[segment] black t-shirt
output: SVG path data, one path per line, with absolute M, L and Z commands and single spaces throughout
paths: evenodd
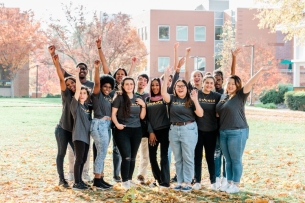
M 222 88 L 218 90 L 215 91 L 221 94 L 225 93 L 224 92 L 224 89 Z
M 92 104 L 93 106 L 94 118 L 102 118 L 105 116 L 111 117 L 111 108 L 112 98 L 110 95 L 104 96 L 102 92 L 97 93 L 99 94 L 94 94 L 94 92 L 91 96 Z
M 220 94 L 216 92 L 212 92 L 212 90 L 209 94 L 205 94 L 201 91 L 198 91 L 198 100 L 200 105 L 204 111 L 204 116 L 202 117 L 197 117 L 196 115 L 196 120 L 198 128 L 201 131 L 213 131 L 217 129 L 216 107 L 216 105 L 219 101 L 221 96 Z
M 170 122 L 185 122 L 193 120 L 195 120 L 195 106 L 192 101 L 190 108 L 187 108 L 185 107 L 186 97 L 182 99 L 174 95 L 170 95 L 170 103 L 169 101 L 170 109 L 169 107 L 170 115 Z
M 70 110 L 71 100 L 72 102 L 72 97 L 74 93 L 67 88 L 66 87 L 65 91 L 61 91 L 62 101 L 62 113 L 61 118 L 59 124 L 63 129 L 68 131 L 72 132 L 73 128 L 73 126 L 74 122 L 73 117 Z
M 126 127 L 130 127 L 134 128 L 141 127 L 140 119 L 141 105 L 140 107 L 137 103 L 136 105 L 136 98 L 140 98 L 141 100 L 141 97 L 134 95 L 132 99 L 130 99 L 131 101 L 130 114 L 128 118 L 124 118 L 123 109 L 123 97 L 122 95 L 118 95 L 114 100 L 111 106 L 118 109 L 117 115 L 117 119 L 120 124 L 126 125 Z
M 94 85 L 94 82 L 93 82 L 86 80 L 86 82 L 81 84 L 85 86 L 89 89 L 90 94 L 91 93 L 93 92 Z M 65 71 L 64 77 L 68 77 L 73 76 Z
M 240 129 L 249 128 L 249 127 L 246 120 L 245 113 L 245 104 L 249 93 L 245 94 L 243 92 L 243 87 L 241 90 L 237 91 L 235 96 L 230 99 L 229 100 L 229 95 L 225 94 L 222 95 L 219 102 L 216 106 L 216 111 L 219 115 L 220 119 L 220 130 Z

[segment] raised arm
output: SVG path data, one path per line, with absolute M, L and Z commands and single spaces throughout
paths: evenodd
M 99 53 L 100 60 L 102 63 L 103 69 L 103 73 L 105 74 L 109 74 L 110 72 L 110 70 L 106 61 L 104 54 L 102 50 L 102 40 L 100 36 L 99 36 L 97 40 L 96 39 L 96 43 L 98 50 L 98 55 Z
M 235 75 L 236 73 L 235 74 L 236 66 L 236 58 L 238 54 L 242 51 L 240 47 L 236 48 L 235 48 L 233 52 L 231 49 L 232 60 L 231 71 L 231 75 Z
M 198 98 L 198 90 L 193 89 L 190 94 L 190 96 L 192 100 L 194 103 L 196 110 L 194 111 L 195 113 L 198 117 L 202 117 L 204 114 L 204 112 L 202 108 L 199 103 Z
M 178 55 L 179 42 L 176 42 L 174 46 L 174 68 L 176 72 L 180 72 L 180 70 L 181 69 L 177 70 L 178 60 L 179 62 Z
M 265 66 L 267 67 L 263 67 L 251 78 L 250 79 L 244 86 L 243 89 L 243 93 L 246 94 L 250 92 L 252 88 L 252 87 L 255 83 L 261 76 L 262 74 L 263 76 L 264 72 L 269 71 L 271 68 L 271 66 Z
M 78 78 L 80 70 L 78 67 L 76 70 L 76 78 L 75 76 L 76 80 L 76 90 L 74 96 L 74 97 L 78 102 L 79 99 L 81 87 L 81 83 L 79 77 Z
M 173 88 L 176 82 L 179 78 L 180 70 L 183 65 L 185 62 L 185 57 L 184 57 L 180 59 L 176 65 L 177 67 L 176 66 L 176 71 L 172 79 L 172 82 L 169 88 L 168 87 L 168 92 L 169 94 L 173 94 Z
M 60 82 L 61 91 L 65 91 L 66 87 L 66 86 L 63 73 L 62 72 L 60 67 L 59 58 L 57 54 L 54 54 L 52 57 L 54 65 L 55 65 L 57 74 L 59 78 Z
M 136 57 L 132 57 L 131 63 L 131 67 L 129 71 L 128 72 L 128 76 L 132 76 L 130 75 L 132 74 L 136 64 L 136 59 L 137 61 Z
M 54 54 L 55 56 L 55 51 L 56 49 L 54 45 L 52 45 L 48 47 L 48 50 L 53 60 L 53 58 Z M 59 62 L 59 66 L 61 70 L 64 77 L 72 76 L 72 75 L 66 72 L 62 67 L 60 63 Z
M 190 54 L 191 48 L 189 47 L 190 48 L 186 48 L 185 61 L 185 81 L 188 82 L 190 81 L 190 77 L 189 73 L 190 75 L 189 68 L 189 64 Z
M 167 91 L 167 85 L 166 85 L 168 82 L 171 71 L 171 68 L 169 66 L 165 69 L 164 76 L 164 80 L 161 90 L 161 94 L 163 98 L 163 100 L 167 103 L 171 102 L 170 101 L 170 96 Z
M 95 74 L 94 79 L 94 83 L 95 83 L 93 92 L 95 95 L 99 93 L 100 91 L 100 75 L 99 70 L 100 66 L 100 62 L 101 61 L 97 60 L 94 62 Z

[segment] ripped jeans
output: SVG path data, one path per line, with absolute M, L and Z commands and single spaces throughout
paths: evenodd
M 120 152 L 122 158 L 121 167 L 121 173 L 122 181 L 125 182 L 129 180 L 132 180 L 133 173 L 135 168 L 136 157 L 138 149 L 140 145 L 142 138 L 142 129 L 141 127 L 135 128 L 126 127 L 122 130 L 118 130 L 117 127 L 114 132 L 115 132 L 113 136 L 116 144 Z

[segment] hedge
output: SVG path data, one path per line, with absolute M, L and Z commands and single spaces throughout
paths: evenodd
M 305 111 L 305 92 L 303 91 L 290 91 L 285 93 L 285 103 L 288 107 L 288 108 L 292 110 L 296 110 Z
M 264 104 L 270 103 L 279 104 L 284 102 L 284 94 L 291 89 L 292 85 L 290 84 L 281 84 L 278 86 L 278 90 L 274 89 L 272 89 L 268 91 L 264 91 L 260 96 L 260 101 Z

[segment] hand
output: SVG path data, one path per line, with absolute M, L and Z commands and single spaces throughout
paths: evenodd
M 190 94 L 190 96 L 193 102 L 199 101 L 198 100 L 198 94 L 197 90 L 193 89 Z
M 102 43 L 101 37 L 100 35 L 96 41 L 97 48 L 100 48 L 101 46 L 101 41 Z
M 132 57 L 132 66 L 134 66 L 136 64 L 137 60 L 137 58 L 136 57 Z
M 94 65 L 95 69 L 98 69 L 100 66 L 100 61 L 99 60 L 95 60 Z
M 242 51 L 241 47 L 238 47 L 234 49 L 234 51 L 231 50 L 231 53 L 233 57 L 235 57 Z
M 172 71 L 172 68 L 169 66 L 167 66 L 164 70 L 164 80 L 167 76 L 167 78 L 171 75 Z
M 127 126 L 122 124 L 117 124 L 116 127 L 117 129 L 122 130 Z
M 186 48 L 186 55 L 189 55 L 191 50 L 191 47 L 187 47 L 189 48 Z
M 56 46 L 52 45 L 48 47 L 48 50 L 51 56 L 54 56 L 55 54 L 55 47 Z
M 260 71 L 267 72 L 265 71 L 270 71 L 272 68 L 273 67 L 269 65 L 268 67 L 268 65 L 266 66 L 261 67 Z
M 77 74 L 75 75 L 79 75 L 80 71 L 80 68 L 78 66 L 75 71 L 76 71 Z
M 156 144 L 157 139 L 156 138 L 155 134 L 153 133 L 154 132 L 150 133 L 149 139 L 149 143 L 151 146 L 155 146 Z
M 145 104 L 143 100 L 139 98 L 137 98 L 136 101 L 136 103 L 142 107 L 145 107 Z
M 180 72 L 181 67 L 184 65 L 185 61 L 185 57 L 182 57 L 179 61 L 177 67 L 176 68 L 176 72 Z
M 175 50 L 178 49 L 179 45 L 179 42 L 177 42 L 174 44 L 174 48 Z
M 57 54 L 56 54 L 52 56 L 53 61 L 55 65 L 59 64 L 59 58 Z

